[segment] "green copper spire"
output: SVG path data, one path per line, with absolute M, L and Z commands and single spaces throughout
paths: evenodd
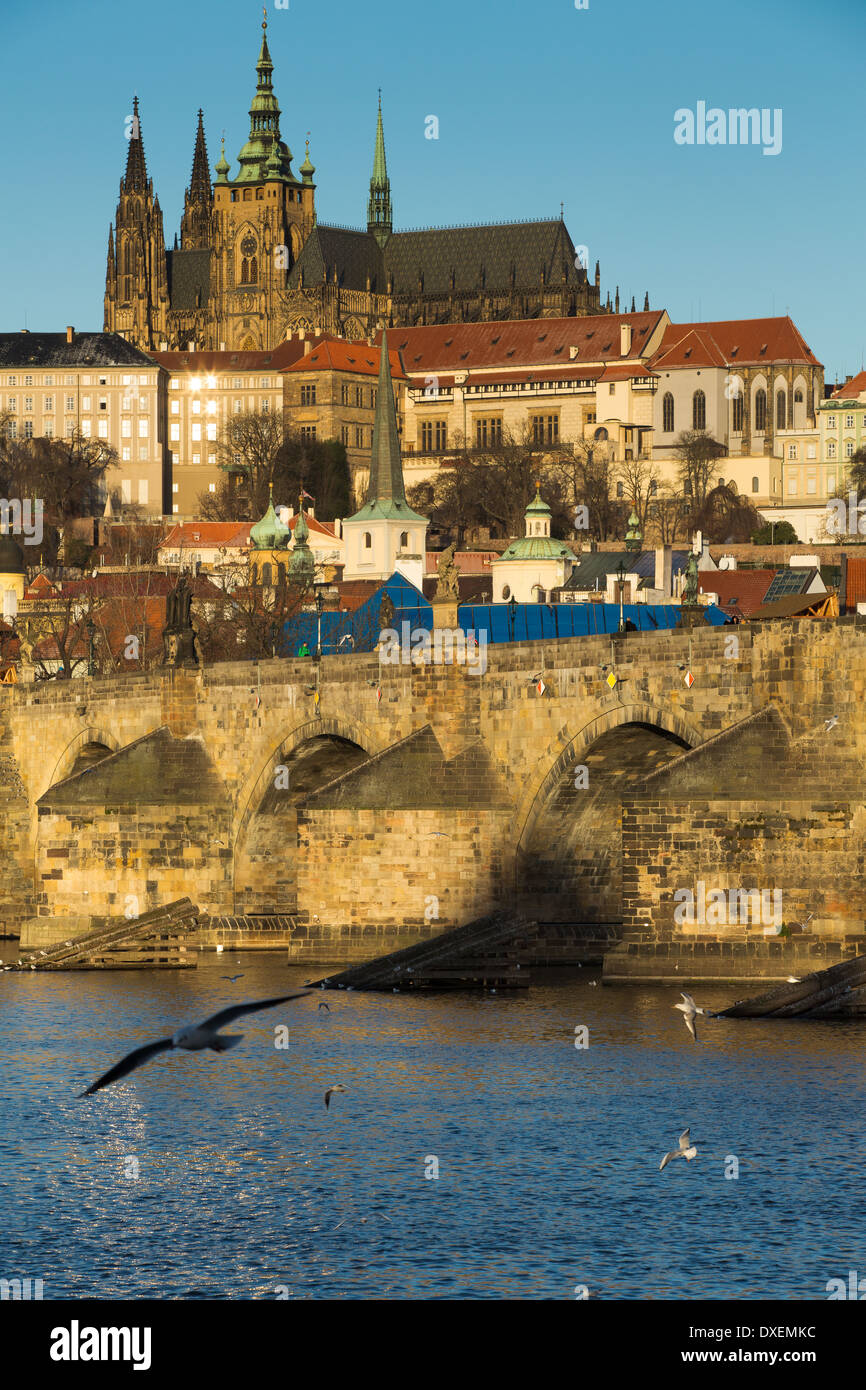
M 315 167 L 310 160 L 309 151 L 309 131 L 306 140 L 306 150 L 304 162 L 300 165 L 300 170 L 304 183 L 312 183 L 313 176 L 315 173 Z
M 303 508 L 303 491 L 301 494 L 298 518 L 294 530 L 294 544 L 289 566 L 289 575 L 292 580 L 301 580 L 308 581 L 312 579 L 315 571 L 315 558 L 308 543 L 309 531 Z
M 403 519 L 426 522 L 426 518 L 420 516 L 410 508 L 406 499 L 397 427 L 397 418 L 392 381 L 386 331 L 383 327 L 380 351 L 380 359 L 369 482 L 365 504 L 351 520 Z
M 262 44 L 256 68 L 258 76 L 257 88 L 250 110 L 250 138 L 238 154 L 239 170 L 236 183 L 264 182 L 275 174 L 268 172 L 268 164 L 272 151 L 276 147 L 279 171 L 279 178 L 292 182 L 294 178 L 291 168 L 291 152 L 281 139 L 279 127 L 280 109 L 273 91 L 271 76 L 273 68 L 266 37 L 267 21 L 264 19 Z
M 216 183 L 228 183 L 227 176 L 230 169 L 230 165 L 225 156 L 225 138 L 223 134 L 221 145 L 221 156 L 215 167 L 214 171 L 217 175 Z
M 381 88 L 380 90 L 374 156 L 373 172 L 370 183 L 370 196 L 368 202 L 368 232 L 374 235 L 380 246 L 384 246 L 391 234 L 393 225 L 390 191 L 390 184 L 387 173 L 381 106 Z

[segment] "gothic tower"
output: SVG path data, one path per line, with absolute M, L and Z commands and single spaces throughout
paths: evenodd
M 261 48 L 256 67 L 258 81 L 250 112 L 250 137 L 238 155 L 239 170 L 234 180 L 229 177 L 230 167 L 224 157 L 216 167 L 217 177 L 213 190 L 214 248 L 210 284 L 209 346 L 216 348 L 258 350 L 276 346 L 280 338 L 281 308 L 289 272 L 315 222 L 313 168 L 308 155 L 297 176 L 292 171 L 292 154 L 280 134 L 280 110 L 272 85 L 273 65 L 268 48 L 265 19 Z
M 144 349 L 157 347 L 166 330 L 169 303 L 163 222 L 158 198 L 154 198 L 152 180 L 148 180 L 136 96 L 133 105 L 125 176 L 121 180 L 114 229 L 110 228 L 104 309 L 104 329 L 116 333 Z
M 203 121 L 203 112 L 199 108 L 197 129 L 190 185 L 185 192 L 184 212 L 181 223 L 181 250 L 208 249 L 212 241 L 212 194 Z
M 376 239 L 380 247 L 384 247 L 393 230 L 393 223 L 390 190 L 390 183 L 387 172 L 381 106 L 381 89 L 380 91 L 373 168 L 370 184 L 370 194 L 368 202 L 368 220 L 367 229 Z

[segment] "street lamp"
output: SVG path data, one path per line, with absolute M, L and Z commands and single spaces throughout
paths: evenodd
M 94 651 L 95 625 L 90 615 L 88 615 L 85 621 L 85 626 L 88 636 L 88 662 L 87 673 L 90 678 L 94 675 Z
M 518 605 L 516 598 L 512 595 L 508 605 L 511 631 L 511 641 L 514 642 L 515 622 Z
M 278 633 L 278 626 L 275 621 L 270 624 L 270 633 L 272 652 L 272 657 L 276 657 L 276 645 Z
M 623 608 L 624 581 L 627 572 L 624 564 L 621 559 L 616 572 L 619 583 L 619 604 L 620 610 L 618 632 L 621 634 L 626 631 Z
M 321 658 L 322 651 L 321 640 L 321 624 L 322 614 L 324 607 L 324 599 L 320 585 L 315 590 L 315 605 L 317 616 L 317 649 L 316 654 L 317 660 Z

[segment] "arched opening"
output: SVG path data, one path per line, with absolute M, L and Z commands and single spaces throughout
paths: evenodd
M 299 804 L 313 792 L 368 760 L 368 754 L 359 744 L 339 734 L 324 732 L 315 734 L 285 751 L 281 749 L 276 752 L 255 787 L 249 815 L 244 819 L 235 849 L 235 911 L 240 914 L 292 913 L 297 910 L 297 813 Z
M 622 920 L 621 828 L 623 798 L 648 774 L 682 754 L 689 746 L 685 739 L 656 725 L 637 721 L 623 723 L 583 742 L 576 740 L 556 764 L 538 791 L 520 837 L 516 859 L 516 889 L 520 908 L 539 921 L 619 925 Z

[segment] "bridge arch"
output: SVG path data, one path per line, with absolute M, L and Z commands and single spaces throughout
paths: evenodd
M 678 714 L 641 702 L 610 707 L 571 736 L 567 731 L 543 757 L 520 802 L 515 815 L 511 872 L 507 878 L 524 910 L 543 920 L 616 922 L 621 920 L 620 826 L 623 793 L 647 773 L 703 742 L 703 733 Z M 579 766 L 587 770 L 575 777 Z
M 55 784 L 92 765 L 120 749 L 122 745 L 115 735 L 103 727 L 89 726 L 77 733 L 68 743 L 55 763 L 54 769 L 41 791 L 37 793 L 37 798 Z

